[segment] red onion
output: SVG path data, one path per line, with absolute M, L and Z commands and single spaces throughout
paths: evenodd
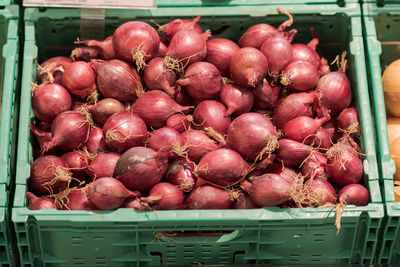
M 333 136 L 333 133 L 329 132 L 331 131 L 322 127 L 318 129 L 314 136 L 310 138 L 312 140 L 310 144 L 313 147 L 320 148 L 318 149 L 324 150 L 328 149 L 332 146 L 333 142 L 332 140 Z
M 242 48 L 236 51 L 232 58 L 230 62 L 230 75 L 233 81 L 239 85 L 246 87 L 254 87 L 258 85 L 262 80 L 268 72 L 268 62 L 265 56 L 258 50 L 254 48 L 250 47 L 245 47 L 247 48 Z
M 362 162 L 359 158 L 357 152 L 352 149 L 346 145 L 340 144 L 342 143 L 337 143 L 329 149 L 327 153 L 328 159 L 327 165 L 326 169 L 330 180 L 339 185 L 344 186 L 350 184 L 358 183 L 361 179 L 363 174 L 363 166 Z
M 313 117 L 313 106 L 316 100 L 316 96 L 315 92 L 310 92 L 308 93 L 294 93 L 287 96 L 283 98 L 278 102 L 274 112 L 273 122 L 278 129 L 283 129 L 284 125 L 289 121 L 299 116 L 306 116 Z
M 104 177 L 97 179 L 87 186 L 86 191 L 89 201 L 93 204 L 98 208 L 102 210 L 112 210 L 121 207 L 125 200 L 130 197 L 137 197 L 139 194 L 139 192 L 133 192 L 128 190 L 121 182 L 114 178 L 110 177 Z
M 182 71 L 186 67 L 205 58 L 207 52 L 206 41 L 211 35 L 211 32 L 208 30 L 203 33 L 200 33 L 195 30 L 184 29 L 179 31 L 173 36 L 169 45 L 167 51 L 165 58 L 165 64 L 168 68 L 173 69 L 178 71 Z
M 220 74 L 217 68 L 213 65 L 207 62 L 196 62 L 189 66 L 185 72 L 184 78 L 177 81 L 177 85 L 183 86 L 188 94 L 196 100 L 199 101 L 209 99 L 213 99 L 217 97 L 222 86 L 222 82 Z
M 254 101 L 254 97 L 253 93 L 249 89 L 245 88 L 232 84 L 227 84 L 222 87 L 219 95 L 222 103 L 229 108 L 228 109 L 225 116 L 229 116 L 233 113 L 237 115 L 240 115 L 244 113 L 249 112 L 253 105 Z
M 71 58 L 59 56 L 61 57 L 54 57 L 49 59 L 45 61 L 40 65 L 38 65 L 38 82 L 41 83 L 52 83 L 61 84 L 62 80 L 63 73 L 64 71 L 62 67 L 60 68 L 59 66 L 66 63 L 72 63 L 72 62 Z
M 73 189 L 67 196 L 67 201 L 65 204 L 65 209 L 70 210 L 97 210 L 97 208 L 90 202 L 86 193 L 83 189 Z
M 342 110 L 350 105 L 352 96 L 351 90 L 350 83 L 348 79 L 344 73 L 338 71 L 336 72 L 331 72 L 322 76 L 318 82 L 316 89 L 320 93 L 320 97 L 322 104 L 331 110 L 331 115 L 333 116 L 339 114 Z
M 168 95 L 173 96 L 175 95 L 175 89 L 171 86 L 174 86 L 176 79 L 176 75 L 172 70 L 168 69 L 164 66 L 164 59 L 160 57 L 156 57 L 151 60 L 148 64 L 144 71 L 143 75 L 143 79 L 148 88 L 152 90 L 160 90 L 165 91 Z
M 179 156 L 185 156 L 184 153 L 185 152 L 183 149 L 184 141 L 179 132 L 172 128 L 165 127 L 156 130 L 150 134 L 150 137 L 148 141 L 148 147 L 156 151 L 161 150 L 170 151 L 171 157 L 173 157 L 174 153 Z
M 306 144 L 310 144 L 312 142 L 312 138 L 311 138 L 324 123 L 330 120 L 329 113 L 327 115 L 321 118 L 314 119 L 306 116 L 300 116 L 293 119 L 287 122 L 284 127 L 283 130 L 285 138 L 287 138 L 295 141 L 302 142 Z
M 187 192 L 191 192 L 195 184 L 195 178 L 193 172 L 194 170 L 193 165 L 183 160 L 176 160 L 169 164 L 167 172 L 165 177 L 167 182 L 168 182 L 179 187 L 182 191 Z
M 193 105 L 194 101 L 193 98 L 188 95 L 184 89 L 183 89 L 178 85 L 176 85 L 176 94 L 174 100 L 180 105 L 185 106 L 189 106 Z
M 354 133 L 359 134 L 360 132 L 359 120 L 358 119 L 357 110 L 354 108 L 346 108 L 342 110 L 342 112 L 338 115 L 337 120 L 337 125 L 339 129 L 347 131 L 350 133 Z
M 151 127 L 155 129 L 163 127 L 170 116 L 176 113 L 183 112 L 187 111 L 193 108 L 193 106 L 182 106 L 176 103 L 173 99 L 163 92 L 158 90 L 153 90 L 145 93 L 137 100 L 133 106 L 133 112 L 140 116 L 146 123 L 148 127 Z
M 130 199 L 125 199 L 127 200 L 123 203 L 122 208 L 129 208 L 137 210 L 148 210 L 149 208 L 149 206 L 144 204 L 139 198 L 128 198 Z
M 288 139 L 280 139 L 279 142 L 279 147 L 277 150 L 276 155 L 278 160 L 282 161 L 285 166 L 296 166 L 300 164 L 308 157 L 312 150 L 311 147 L 302 143 Z
M 276 206 L 284 203 L 290 199 L 291 185 L 288 183 L 277 174 L 268 173 L 263 175 L 259 176 L 253 178 L 251 182 L 243 181 L 241 185 L 242 189 L 248 193 L 250 198 L 254 204 L 258 207 L 265 207 Z
M 194 189 L 190 194 L 185 201 L 185 206 L 189 209 L 228 209 L 231 207 L 232 203 L 231 197 L 229 192 L 212 186 L 205 185 Z
M 320 206 L 329 203 L 334 204 L 336 201 L 336 196 L 337 198 L 336 192 L 334 188 L 328 181 L 321 179 L 313 179 L 308 181 L 307 181 L 304 187 L 303 192 L 304 196 L 297 204 L 308 206 Z
M 117 100 L 112 98 L 106 98 L 93 105 L 91 105 L 87 106 L 87 108 L 91 114 L 94 121 L 102 126 L 110 116 L 116 113 L 117 113 L 121 112 L 125 110 L 125 108 L 123 104 Z
M 194 188 L 197 188 L 204 185 L 207 185 L 207 182 L 202 179 L 198 177 L 195 185 Z
M 90 130 L 90 131 L 88 139 L 86 143 L 87 148 L 88 152 L 92 154 L 101 151 L 106 151 L 107 149 L 107 147 L 104 138 L 103 131 L 101 128 L 95 127 Z
M 39 148 L 42 149 L 44 143 L 48 142 L 51 138 L 51 132 L 46 132 L 41 130 L 34 125 L 32 123 L 30 126 L 30 130 L 32 134 L 36 137 L 36 139 L 38 142 Z M 50 150 L 49 152 L 51 152 Z
M 120 154 L 111 152 L 107 152 L 109 153 L 101 153 L 96 156 L 91 162 L 87 169 L 87 173 L 93 178 L 112 177 L 117 163 L 121 156 Z
M 264 55 L 267 59 L 268 63 L 269 72 L 268 72 L 271 77 L 278 78 L 284 68 L 292 61 L 293 55 L 292 46 L 290 42 L 285 38 L 283 34 L 278 34 L 266 39 L 261 46 L 260 50 Z
M 97 85 L 102 96 L 107 97 L 114 98 L 120 101 L 130 101 L 135 99 L 143 93 L 143 88 L 141 82 L 140 76 L 133 67 L 124 62 L 120 60 L 115 59 L 110 61 L 96 60 L 92 60 L 89 65 L 94 69 L 97 75 Z
M 189 115 L 179 114 L 175 114 L 168 118 L 168 119 L 166 123 L 166 127 L 172 128 L 176 130 L 180 133 L 181 133 L 190 129 L 191 125 L 191 121 L 193 120 L 193 117 Z
M 268 24 L 256 24 L 247 29 L 245 33 L 240 38 L 238 43 L 240 47 L 253 47 L 259 49 L 262 45 L 265 40 L 277 34 L 278 33 L 277 29 L 272 26 Z
M 51 131 L 51 123 L 42 121 L 40 121 L 38 125 L 38 129 L 42 130 L 43 131 Z
M 241 154 L 246 160 L 255 161 L 263 158 L 264 154 L 271 154 L 278 146 L 277 133 L 272 123 L 265 117 L 257 113 L 245 113 L 233 120 L 229 128 L 226 141 L 228 146 Z
M 50 209 L 57 209 L 56 204 L 55 206 L 54 200 L 48 197 L 38 197 L 33 194 L 34 193 L 28 192 L 27 193 L 27 202 L 28 202 L 27 206 L 29 210 L 33 210 Z
M 293 57 L 292 61 L 306 61 L 312 65 L 318 70 L 320 69 L 321 63 L 320 58 L 317 52 L 309 46 L 304 44 L 292 44 Z
M 95 47 L 79 47 L 72 50 L 70 57 L 73 61 L 84 61 L 88 62 L 92 59 L 100 58 L 99 57 L 99 50 Z
M 50 122 L 60 113 L 71 109 L 71 96 L 65 88 L 57 84 L 54 83 L 50 84 L 42 84 L 38 86 L 33 86 L 32 107 L 33 111 L 37 119 L 48 122 Z
M 193 29 L 195 31 L 201 34 L 202 32 L 202 28 L 196 23 L 200 20 L 201 16 L 198 16 L 192 20 L 180 19 L 175 19 L 162 26 L 159 26 L 159 31 L 162 32 L 164 37 L 169 41 L 170 41 L 175 34 L 179 31 L 184 29 L 189 30 Z
M 349 184 L 341 189 L 338 194 L 338 198 L 342 203 L 344 200 L 347 205 L 366 206 L 369 202 L 369 193 L 367 189 L 363 186 L 359 184 Z
M 208 62 L 214 65 L 224 77 L 229 75 L 229 67 L 231 59 L 235 52 L 240 49 L 238 45 L 232 41 L 228 39 L 222 38 L 209 39 L 206 43 L 207 47 L 207 55 L 204 61 Z
M 285 67 L 284 72 L 281 76 L 281 83 L 289 89 L 295 91 L 307 91 L 313 89 L 317 84 L 319 80 L 319 71 L 312 65 L 306 61 L 293 61 Z
M 147 198 L 143 198 L 140 200 L 147 199 L 151 199 L 157 197 L 160 199 L 154 203 L 152 206 L 153 209 L 158 210 L 173 210 L 182 209 L 183 205 L 184 198 L 183 193 L 178 187 L 169 183 L 163 182 L 157 184 L 153 186 Z
M 124 153 L 118 161 L 114 171 L 114 176 L 121 181 L 128 189 L 132 189 L 143 191 L 148 190 L 156 184 L 160 182 L 167 170 L 168 164 L 167 154 L 163 151 L 155 151 L 149 148 L 141 147 L 133 147 Z
M 108 36 L 104 41 L 91 40 L 81 41 L 75 41 L 75 44 L 84 44 L 90 47 L 92 47 L 96 48 L 99 52 L 101 58 L 105 60 L 109 60 L 118 58 L 115 51 L 114 50 L 113 45 L 112 36 Z
M 89 164 L 89 159 L 86 154 L 82 151 L 73 151 L 65 153 L 60 157 L 65 161 L 66 166 L 67 166 L 74 176 L 74 178 L 84 178 L 85 174 L 85 172 Z
M 60 157 L 49 155 L 38 157 L 32 164 L 31 167 L 31 175 L 29 181 L 29 185 L 32 190 L 36 193 L 41 195 L 51 193 L 57 193 L 65 189 L 68 185 L 72 178 L 71 174 L 67 168 L 66 162 Z
M 80 99 L 76 98 L 72 98 L 71 110 L 73 111 L 77 111 L 79 112 L 83 109 L 81 108 L 87 105 L 87 104 L 85 100 Z
M 314 178 L 324 179 L 327 180 L 327 175 L 325 170 L 327 163 L 327 159 L 324 155 L 319 152 L 315 151 L 314 150 L 304 162 L 301 169 L 301 173 L 304 175 L 307 180 Z
M 147 129 L 145 122 L 138 116 L 128 111 L 122 111 L 124 112 L 117 113 L 108 118 L 103 127 L 103 132 L 107 146 L 114 149 L 120 153 L 129 149 L 130 148 L 143 145 L 148 136 Z
M 148 61 L 156 55 L 158 51 L 160 40 L 159 36 L 156 30 L 148 24 L 144 22 L 138 21 L 131 21 L 123 24 L 118 27 L 115 31 L 113 35 L 113 45 L 114 49 L 120 58 L 128 61 L 132 61 L 136 64 L 138 71 L 142 69 L 146 66 L 146 62 Z
M 76 62 L 62 64 L 64 71 L 62 81 L 62 85 L 68 90 L 71 95 L 75 97 L 79 97 L 83 99 L 89 96 L 95 92 L 96 88 L 95 80 L 97 76 L 89 64 L 89 63 L 82 61 L 74 61 Z
M 202 157 L 198 165 L 197 175 L 207 182 L 213 184 L 220 186 L 226 187 L 231 186 L 235 184 L 244 179 L 245 175 L 248 173 L 249 167 L 248 163 L 238 153 L 233 150 L 225 148 L 220 148 L 222 149 L 217 149 L 208 153 Z
M 158 51 L 156 55 L 154 56 L 157 57 L 165 57 L 167 52 L 167 47 L 164 43 L 160 41 L 160 43 Z
M 182 140 L 184 141 L 185 145 L 188 149 L 188 155 L 189 159 L 195 162 L 199 162 L 202 157 L 209 152 L 210 152 L 219 148 L 219 144 L 218 146 L 215 141 L 210 138 L 203 132 L 199 130 L 190 130 L 183 132 L 181 135 Z
M 79 112 L 73 111 L 66 111 L 61 113 L 53 120 L 51 129 L 52 135 L 52 139 L 43 145 L 42 152 L 47 152 L 50 148 L 58 147 L 66 151 L 76 149 L 83 145 L 87 140 L 89 133 L 89 123 L 86 117 Z
M 219 102 L 214 100 L 205 100 L 199 103 L 194 111 L 193 116 L 194 121 L 193 122 L 194 126 L 199 129 L 203 129 L 207 131 L 207 128 L 211 128 L 222 136 L 226 134 L 228 130 L 231 120 L 229 116 L 226 116 L 227 110 L 225 106 Z
M 238 199 L 236 199 L 234 203 L 232 208 L 235 209 L 253 209 L 257 208 L 255 204 L 253 203 L 248 195 L 248 194 L 243 192 L 239 195 Z
M 254 105 L 256 108 L 263 109 L 268 109 L 273 108 L 276 104 L 279 98 L 281 90 L 279 86 L 271 86 L 269 82 L 265 79 L 263 79 L 263 82 L 259 84 L 252 90 L 254 97 Z
M 283 179 L 290 185 L 292 186 L 292 185 L 298 178 L 298 174 L 292 169 L 285 167 L 281 166 L 283 165 L 278 165 L 279 167 L 273 173 L 277 174 L 278 175 Z

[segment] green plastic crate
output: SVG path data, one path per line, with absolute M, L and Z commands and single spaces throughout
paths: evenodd
M 308 42 L 311 37 L 309 31 L 312 25 L 321 35 L 320 51 L 331 60 L 344 50 L 348 50 L 349 68 L 348 72 L 353 90 L 353 105 L 359 109 L 363 135 L 359 143 L 367 156 L 363 162 L 365 171 L 363 182 L 370 190 L 371 202 L 367 207 L 347 206 L 342 218 L 342 229 L 338 236 L 334 227 L 335 213 L 332 208 L 281 209 L 276 207 L 251 210 L 199 210 L 139 212 L 128 209 L 101 212 L 44 210 L 32 212 L 26 208 L 27 181 L 30 175 L 30 164 L 33 160 L 29 125 L 33 117 L 30 105 L 31 99 L 30 85 L 35 79 L 36 71 L 34 62 L 56 55 L 68 55 L 74 41 L 78 37 L 80 26 L 80 9 L 41 9 L 29 8 L 25 10 L 25 35 L 23 73 L 21 91 L 21 108 L 20 113 L 17 170 L 17 183 L 12 218 L 15 227 L 21 262 L 25 266 L 91 266 L 95 265 L 118 266 L 185 266 L 195 262 L 207 264 L 249 263 L 286 265 L 307 264 L 371 263 L 375 253 L 379 230 L 384 213 L 379 187 L 374 135 L 369 101 L 361 27 L 360 8 L 358 4 L 347 4 L 345 8 L 334 5 L 291 5 L 279 4 L 293 14 L 298 33 L 295 42 Z M 263 22 L 279 25 L 285 18 L 277 12 L 275 5 L 250 6 L 189 7 L 161 8 L 146 11 L 124 10 L 106 10 L 105 35 L 110 35 L 117 26 L 128 20 L 154 20 L 161 24 L 175 17 L 203 15 L 200 21 L 204 28 L 208 25 L 215 37 L 222 36 L 237 41 L 241 33 L 251 25 Z
M 393 61 L 400 58 L 400 51 L 396 48 L 396 44 L 400 44 L 400 5 L 387 3 L 381 7 L 376 4 L 369 3 L 363 6 L 365 36 L 368 52 L 368 64 L 370 76 L 370 90 L 376 121 L 377 136 L 378 144 L 377 149 L 381 176 L 382 192 L 384 197 L 386 213 L 381 235 L 381 244 L 377 259 L 379 263 L 400 263 L 400 202 L 395 202 L 393 182 L 393 176 L 396 170 L 394 162 L 391 158 L 387 132 L 385 104 L 381 76 L 384 68 Z

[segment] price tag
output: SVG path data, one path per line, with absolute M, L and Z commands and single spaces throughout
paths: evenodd
M 98 9 L 101 8 L 132 9 L 152 9 L 157 7 L 156 0 L 23 0 L 23 6 L 34 6 L 57 7 L 64 7 L 68 8 L 72 7 L 81 8 L 94 8 Z

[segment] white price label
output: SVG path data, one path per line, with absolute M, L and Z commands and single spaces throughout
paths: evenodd
M 24 0 L 23 3 L 24 6 L 35 6 L 58 7 L 66 7 L 89 8 L 110 8 L 133 9 L 149 9 L 156 8 L 156 0 Z

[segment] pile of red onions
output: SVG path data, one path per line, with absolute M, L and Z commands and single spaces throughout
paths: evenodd
M 37 140 L 36 157 L 31 166 L 27 206 L 31 209 L 111 210 L 121 208 L 140 210 L 215 209 L 241 209 L 277 206 L 284 208 L 313 207 L 324 205 L 368 205 L 368 189 L 359 184 L 363 176 L 362 154 L 354 138 L 361 135 L 358 110 L 350 106 L 352 94 L 343 56 L 338 71 L 330 72 L 325 60 L 318 53 L 319 36 L 314 33 L 309 44 L 292 43 L 297 29 L 285 30 L 294 22 L 289 13 L 279 10 L 290 17 L 278 28 L 265 24 L 254 25 L 244 32 L 237 44 L 231 40 L 222 38 L 209 39 L 210 30 L 204 31 L 198 24 L 200 16 L 192 20 L 177 19 L 158 27 L 164 37 L 161 41 L 156 29 L 141 21 L 126 22 L 117 28 L 113 35 L 102 41 L 91 40 L 75 42 L 88 46 L 78 48 L 72 52 L 72 60 L 62 57 L 50 58 L 39 66 L 38 84 L 33 86 L 32 107 L 37 120 L 31 124 L 31 132 Z

